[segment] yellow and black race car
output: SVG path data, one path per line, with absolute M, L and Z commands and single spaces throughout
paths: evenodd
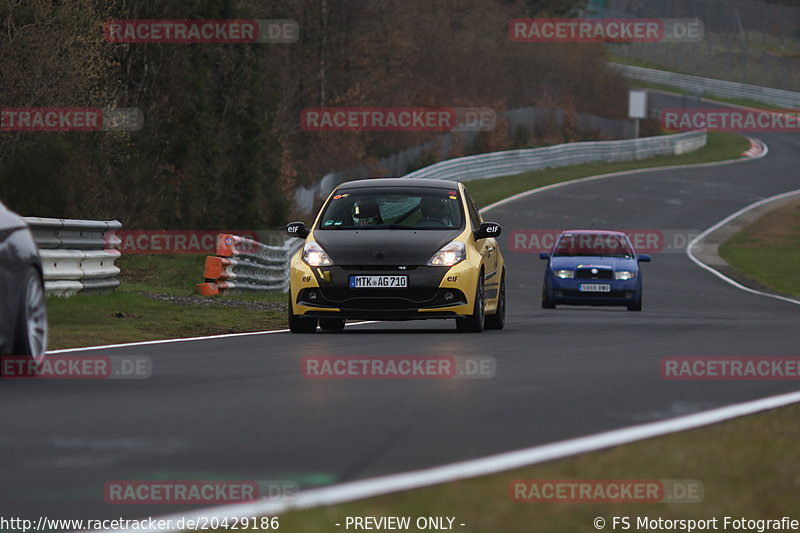
M 484 222 L 463 184 L 452 181 L 399 178 L 383 178 L 347 182 L 336 188 L 324 204 L 310 230 L 301 221 L 287 225 L 288 235 L 305 239 L 304 245 L 292 259 L 288 310 L 290 330 L 296 333 L 314 333 L 318 324 L 324 330 L 343 330 L 346 319 L 395 320 L 455 318 L 458 331 L 479 333 L 484 329 L 503 329 L 505 317 L 505 265 L 496 240 L 502 228 L 496 223 Z

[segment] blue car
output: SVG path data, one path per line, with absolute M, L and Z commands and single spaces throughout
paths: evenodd
M 642 275 L 639 262 L 648 262 L 652 259 L 646 254 L 637 255 L 627 235 L 623 232 L 590 230 L 572 230 L 562 232 L 558 237 L 551 252 L 540 252 L 540 258 L 549 262 L 545 271 L 542 298 L 542 308 L 553 309 L 558 305 L 626 306 L 629 311 L 642 311 Z

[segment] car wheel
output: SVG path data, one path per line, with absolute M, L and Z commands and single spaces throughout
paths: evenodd
M 641 311 L 642 309 L 642 297 L 641 292 L 640 292 L 637 299 L 632 304 L 628 304 L 627 307 L 628 311 Z
M 555 309 L 556 305 L 550 300 L 548 292 L 546 286 L 543 286 L 542 292 L 541 307 L 544 309 Z
M 319 325 L 322 330 L 329 331 L 339 332 L 344 330 L 346 320 L 343 318 L 319 318 Z
M 506 307 L 505 284 L 505 275 L 503 272 L 501 279 L 498 297 L 497 308 L 496 312 L 494 314 L 485 316 L 484 328 L 498 330 L 503 329 L 505 320 Z
M 37 270 L 33 267 L 29 267 L 25 274 L 23 280 L 14 345 L 15 355 L 22 355 L 29 356 L 37 363 L 42 363 L 47 348 L 48 332 L 48 325 L 46 309 L 46 298 L 42 280 Z
M 479 274 L 479 281 L 476 290 L 476 296 L 472 315 L 465 317 L 456 319 L 456 324 L 458 332 L 465 332 L 478 333 L 483 331 L 484 321 L 485 317 L 484 312 L 484 280 L 482 269 Z
M 316 331 L 317 323 L 317 319 L 301 317 L 292 313 L 293 308 L 291 298 L 291 290 L 289 291 L 288 312 L 288 318 L 289 328 L 292 333 L 313 333 Z

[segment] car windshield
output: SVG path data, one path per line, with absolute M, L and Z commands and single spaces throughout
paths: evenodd
M 421 187 L 366 187 L 364 188 L 351 188 L 337 192 L 328 203 L 320 219 L 318 229 L 326 230 L 383 229 L 462 229 L 464 219 L 460 194 L 456 189 Z
M 610 257 L 629 258 L 633 257 L 633 252 L 627 239 L 623 235 L 591 233 L 581 233 L 579 234 L 566 234 L 561 236 L 555 247 L 554 256 L 603 256 Z

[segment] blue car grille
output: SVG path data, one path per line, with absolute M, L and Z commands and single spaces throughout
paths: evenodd
M 598 269 L 596 274 L 592 273 L 592 268 L 580 268 L 576 270 L 575 277 L 577 279 L 613 279 L 613 271 L 610 269 Z

